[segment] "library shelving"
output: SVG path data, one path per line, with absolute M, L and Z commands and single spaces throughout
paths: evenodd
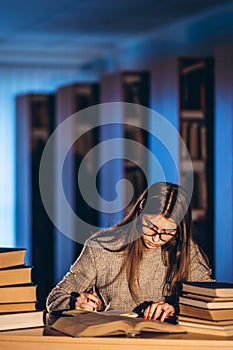
M 63 166 L 63 186 L 65 195 L 70 206 L 74 213 L 85 222 L 91 225 L 97 225 L 98 213 L 91 205 L 87 204 L 80 191 L 78 183 L 79 169 L 81 163 L 86 154 L 98 143 L 98 130 L 90 125 L 90 129 L 81 136 L 71 145 Z M 55 94 L 56 98 L 56 112 L 55 123 L 57 127 L 68 118 L 80 111 L 99 103 L 99 84 L 94 82 L 77 82 L 68 85 L 62 86 L 57 89 Z M 56 265 L 55 278 L 58 281 L 66 272 L 69 267 L 80 252 L 82 248 L 83 242 L 78 239 L 71 239 L 56 229 L 55 242 Z M 55 212 L 55 217 L 63 217 L 63 209 L 60 205 L 61 201 L 58 197 Z M 72 138 L 73 129 L 70 133 L 64 134 L 58 140 L 58 149 L 62 144 L 65 136 L 66 141 Z M 82 131 L 88 126 L 82 118 L 82 121 L 75 123 L 75 128 Z M 85 172 L 86 182 L 91 181 L 92 177 L 92 167 L 87 167 Z M 66 217 L 67 225 L 71 227 L 74 224 Z M 74 236 L 81 228 L 73 227 Z M 82 235 L 86 234 L 86 232 L 78 232 Z
M 142 70 L 130 70 L 117 72 L 103 76 L 101 80 L 101 103 L 114 102 L 126 102 L 132 104 L 130 108 L 130 116 L 123 107 L 118 118 L 122 121 L 122 125 L 117 129 L 115 125 L 108 125 L 108 129 L 104 135 L 100 134 L 100 140 L 108 138 L 121 137 L 123 141 L 122 162 L 116 164 L 119 175 L 126 179 L 132 184 L 134 191 L 133 197 L 120 215 L 125 215 L 130 209 L 138 196 L 147 186 L 147 180 L 146 175 L 143 170 L 147 167 L 147 158 L 132 148 L 132 150 L 126 149 L 130 144 L 126 140 L 132 140 L 147 147 L 148 143 L 148 136 L 143 124 L 145 121 L 140 120 L 140 113 L 137 105 L 148 107 L 150 100 L 150 72 Z M 105 174 L 106 178 L 103 176 L 102 180 L 103 185 L 101 189 L 102 193 L 111 193 L 114 189 L 118 178 L 112 177 L 110 171 L 109 174 Z M 102 221 L 102 225 L 114 223 L 115 218 L 103 215 Z M 125 198 L 129 199 L 130 195 L 127 191 L 123 189 L 123 196 L 122 201 L 124 202 Z M 130 159 L 124 158 L 126 154 L 130 155 Z M 108 181 L 107 189 L 105 185 Z M 133 106 L 135 104 L 135 110 Z
M 191 199 L 194 235 L 209 256 L 212 262 L 213 257 L 213 205 L 214 201 L 213 194 L 214 179 L 213 164 L 213 144 L 214 118 L 213 114 L 214 108 L 214 61 L 212 57 L 181 57 L 179 60 L 179 102 L 180 128 L 180 134 L 187 148 L 192 162 L 193 170 L 193 194 Z M 184 184 L 190 175 L 187 169 L 185 155 L 181 153 L 181 175 L 182 181 Z
M 38 285 L 38 307 L 43 308 L 45 304 L 45 299 L 53 284 L 53 244 L 54 240 L 53 233 L 53 225 L 48 216 L 45 210 L 41 199 L 39 185 L 39 170 L 41 157 L 46 143 L 54 127 L 54 94 L 31 93 L 30 94 L 20 95 L 16 97 L 16 241 L 18 246 L 27 248 L 26 263 L 33 266 L 33 282 Z M 51 163 L 51 171 L 53 171 Z

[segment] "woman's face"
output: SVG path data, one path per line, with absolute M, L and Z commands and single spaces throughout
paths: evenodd
M 177 227 L 175 222 L 171 219 L 164 218 L 162 215 L 144 214 L 142 216 L 142 239 L 146 247 L 150 249 L 156 249 L 156 248 L 165 244 L 175 236 Z

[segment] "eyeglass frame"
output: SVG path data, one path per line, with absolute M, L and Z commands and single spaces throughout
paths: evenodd
M 154 232 L 156 233 L 152 234 L 147 234 L 142 231 L 142 235 L 146 236 L 147 237 L 153 237 L 157 235 L 159 235 L 159 239 L 164 242 L 167 242 L 167 240 L 162 239 L 162 235 L 164 235 L 168 237 L 176 237 L 177 227 L 176 228 L 166 229 L 171 232 L 166 232 L 159 230 L 159 228 L 154 224 L 151 225 L 151 226 L 143 224 L 141 224 L 141 227 L 145 227 Z M 173 234 L 170 233 L 173 232 L 175 231 L 175 233 Z

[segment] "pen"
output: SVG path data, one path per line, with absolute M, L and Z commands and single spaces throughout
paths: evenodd
M 104 311 L 108 311 L 110 307 L 110 301 L 105 308 Z

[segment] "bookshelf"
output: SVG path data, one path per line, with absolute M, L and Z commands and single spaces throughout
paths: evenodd
M 143 173 L 142 168 L 147 168 L 147 159 L 134 150 L 130 151 L 128 148 L 127 151 L 130 155 L 130 159 L 126 160 L 124 157 L 126 153 L 126 141 L 128 140 L 132 140 L 141 144 L 147 147 L 148 143 L 148 139 L 147 132 L 142 129 L 140 125 L 143 127 L 137 108 L 133 109 L 133 106 L 131 109 L 131 115 L 125 112 L 124 108 L 120 111 L 119 120 L 122 120 L 122 124 L 118 131 L 115 125 L 108 125 L 103 136 L 100 131 L 100 141 L 108 138 L 121 137 L 123 140 L 122 160 L 121 164 L 116 165 L 119 177 L 115 178 L 108 174 L 104 174 L 102 181 L 103 185 L 101 188 L 102 194 L 107 193 L 111 193 L 114 191 L 117 180 L 122 177 L 130 181 L 134 189 L 134 194 L 132 199 L 121 215 L 125 215 L 130 209 L 138 196 L 147 186 L 147 181 L 146 177 Z M 127 102 L 148 107 L 150 99 L 150 75 L 148 71 L 134 70 L 136 71 L 128 71 L 116 72 L 102 77 L 101 82 L 101 103 L 114 102 Z M 102 221 L 104 224 L 110 225 L 114 222 L 115 218 L 108 218 L 104 217 Z M 126 190 L 123 188 L 123 200 L 130 197 Z
M 194 232 L 195 237 L 203 247 L 212 262 L 213 256 L 213 188 L 214 184 L 213 173 L 213 127 L 214 119 L 213 115 L 214 103 L 214 60 L 210 57 L 183 57 L 179 59 L 179 94 L 180 134 L 189 152 L 192 161 L 194 185 L 192 199 L 191 201 Z M 185 155 L 181 154 L 181 177 L 184 184 L 188 178 L 189 174 L 186 167 Z
M 93 148 L 98 143 L 98 130 L 90 126 L 90 130 L 86 132 L 74 142 L 67 155 L 63 169 L 63 185 L 66 198 L 75 214 L 85 222 L 92 225 L 96 225 L 98 218 L 97 211 L 87 204 L 81 195 L 78 184 L 78 174 L 80 165 L 87 152 Z M 99 85 L 96 83 L 79 82 L 59 87 L 56 92 L 56 115 L 55 122 L 57 126 L 70 116 L 79 111 L 99 103 Z M 80 252 L 82 248 L 82 244 L 65 236 L 56 228 L 55 245 L 55 267 L 56 265 L 55 278 L 58 282 L 67 271 L 74 260 Z M 63 212 L 60 199 L 56 197 L 56 207 L 55 214 L 58 218 L 63 216 Z M 84 129 L 88 126 L 83 121 L 79 123 L 75 123 L 75 128 L 77 127 L 79 131 Z M 92 177 L 92 167 L 86 168 L 86 181 Z M 74 224 L 71 221 L 66 224 L 71 227 L 75 235 L 76 228 L 71 226 Z M 72 138 L 72 130 L 71 133 L 65 135 L 67 141 Z M 63 139 L 59 139 L 58 143 L 63 145 Z M 69 221 L 70 218 L 65 219 Z
M 136 72 L 128 72 L 122 73 L 122 101 L 125 102 L 132 103 L 148 107 L 149 103 L 150 93 L 149 95 L 150 78 L 149 73 L 145 71 L 140 72 L 134 71 Z M 134 188 L 134 195 L 131 201 L 128 206 L 125 210 L 125 214 L 129 211 L 134 203 L 138 197 L 147 186 L 147 180 L 141 168 L 147 167 L 147 159 L 144 158 L 142 154 L 137 152 L 138 151 L 129 150 L 130 155 L 132 155 L 132 160 L 124 160 L 124 170 L 125 176 L 132 184 Z M 146 147 L 148 147 L 148 141 L 147 132 L 141 128 L 133 125 L 134 123 L 134 119 L 136 119 L 137 125 L 140 125 L 140 116 L 136 108 L 132 116 L 127 114 L 126 120 L 133 118 L 131 125 L 125 125 L 123 133 L 125 139 L 132 140 L 142 144 Z
M 38 307 L 43 308 L 45 304 L 45 299 L 53 284 L 53 225 L 48 217 L 43 205 L 40 194 L 39 185 L 39 169 L 41 156 L 45 145 L 54 127 L 54 94 L 25 94 L 16 97 L 16 194 L 16 220 L 17 246 L 27 248 L 26 264 L 33 266 L 33 282 L 38 285 Z

